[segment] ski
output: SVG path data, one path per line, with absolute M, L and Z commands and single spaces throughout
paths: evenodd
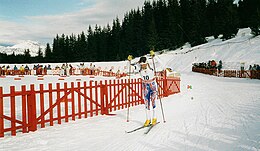
M 148 126 L 141 126 L 134 129 L 130 131 L 126 131 L 126 133 L 131 133 L 139 130 L 147 127 L 148 128 L 146 132 L 144 133 L 147 134 L 152 128 L 152 127 L 161 122 L 158 122 L 154 125 L 152 125 L 152 124 Z
M 146 132 L 143 134 L 148 134 L 152 128 L 156 125 L 160 123 L 161 122 L 158 122 L 154 125 L 150 125 Z
M 142 126 L 140 127 L 139 127 L 130 131 L 126 131 L 126 133 L 131 133 L 144 128 L 147 126 Z

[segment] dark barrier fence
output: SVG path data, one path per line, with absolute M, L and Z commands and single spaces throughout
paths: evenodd
M 193 67 L 192 70 L 194 72 L 202 73 L 216 76 L 225 77 L 230 77 L 243 78 L 260 79 L 260 71 L 254 70 L 223 70 L 211 69 L 201 68 Z

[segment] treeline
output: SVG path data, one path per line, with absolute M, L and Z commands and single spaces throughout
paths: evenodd
M 174 49 L 179 47 L 188 42 L 193 46 L 201 44 L 206 42 L 205 37 L 210 36 L 217 38 L 221 35 L 222 40 L 230 39 L 235 36 L 239 28 L 250 27 L 252 32 L 256 36 L 260 34 L 260 0 L 240 0 L 238 4 L 233 4 L 233 0 L 159 0 L 154 2 L 146 1 L 143 7 L 129 11 L 124 16 L 123 20 L 120 22 L 118 18 L 114 19 L 112 25 L 108 25 L 103 27 L 97 25 L 94 27 L 89 26 L 86 32 L 76 35 L 56 35 L 53 41 L 52 49 L 48 43 L 45 52 L 45 56 L 39 56 L 37 62 L 64 62 L 87 61 L 104 61 L 125 60 L 128 55 L 139 56 L 149 53 L 149 50 L 154 49 L 155 51 L 165 49 Z
M 37 63 L 49 61 L 45 59 L 47 58 L 43 56 L 43 53 L 41 49 L 38 50 L 37 56 L 34 56 L 34 57 L 30 55 L 30 50 L 28 49 L 27 48 L 24 52 L 24 54 L 19 54 L 15 55 L 14 51 L 11 55 L 7 55 L 6 53 L 0 53 L 0 63 Z

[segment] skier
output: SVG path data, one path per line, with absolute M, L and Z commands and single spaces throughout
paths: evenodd
M 156 114 L 155 110 L 156 106 L 155 100 L 156 102 L 157 89 L 157 85 L 155 79 L 154 72 L 153 70 L 147 62 L 147 58 L 142 56 L 138 62 L 140 65 L 141 66 L 140 71 L 139 70 L 142 80 L 142 91 L 144 99 L 146 110 L 146 120 L 144 124 L 145 127 L 149 126 L 150 124 L 155 125 L 157 122 Z M 150 106 L 152 106 L 152 121 L 151 119 L 150 110 Z

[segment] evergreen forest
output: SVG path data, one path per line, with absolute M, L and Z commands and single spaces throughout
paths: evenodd
M 128 55 L 132 55 L 136 57 L 146 54 L 152 49 L 158 51 L 165 49 L 172 50 L 182 46 L 188 42 L 192 47 L 207 42 L 205 37 L 212 36 L 226 40 L 235 36 L 239 28 L 251 28 L 253 36 L 260 35 L 260 0 L 239 0 L 239 2 L 234 4 L 233 0 L 158 0 L 156 1 L 146 1 L 142 8 L 133 9 L 125 13 L 122 20 L 116 17 L 110 26 L 110 23 L 103 27 L 99 25 L 91 26 L 86 24 L 87 29 L 78 34 L 67 35 L 63 34 L 54 36 L 52 44 L 47 43 L 45 50 L 39 50 L 38 56 L 34 57 L 30 56 L 30 50 L 25 50 L 23 55 L 14 55 L 0 54 L 0 63 L 28 63 L 59 62 L 86 62 L 113 61 L 126 60 Z M 43 51 L 46 51 L 44 56 Z

